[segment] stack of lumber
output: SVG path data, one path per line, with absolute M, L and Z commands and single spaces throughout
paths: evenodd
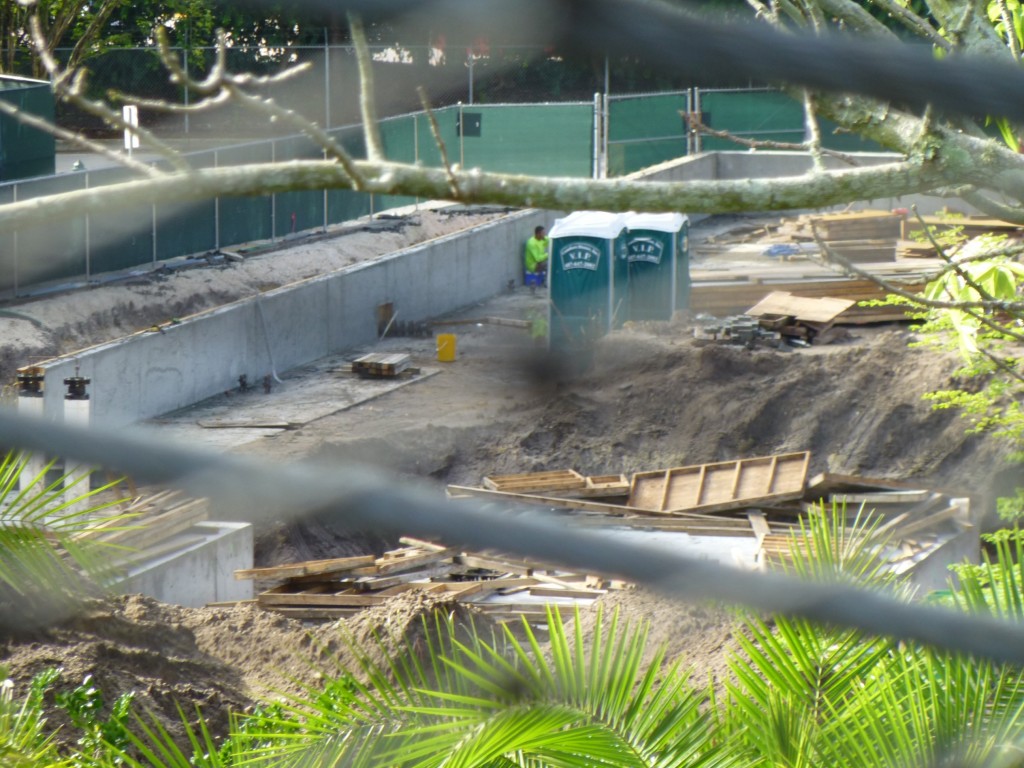
M 352 362 L 352 371 L 363 377 L 384 378 L 395 377 L 411 367 L 411 356 L 403 353 L 369 353 L 358 358 Z
M 591 602 L 616 584 L 597 577 L 567 573 L 552 566 L 494 553 L 467 553 L 417 539 L 403 538 L 404 547 L 386 552 L 379 558 L 371 555 L 312 561 L 235 571 L 235 579 L 275 580 L 282 582 L 259 593 L 255 601 L 261 607 L 298 619 L 326 619 L 350 616 L 368 607 L 383 604 L 390 598 L 414 590 L 442 594 L 475 607 L 500 619 L 522 616 L 544 617 L 545 599 L 560 598 Z M 570 601 L 557 608 L 571 611 L 575 605 Z
M 169 490 L 133 499 L 124 507 L 76 534 L 75 538 L 80 541 L 88 540 L 118 548 L 122 551 L 112 557 L 112 564 L 117 567 L 123 567 L 166 554 L 202 540 L 207 534 L 189 532 L 193 526 L 208 519 L 209 512 L 207 500 L 188 497 L 179 491 Z
M 865 210 L 859 211 L 809 216 L 808 221 L 813 230 L 826 242 L 838 242 L 854 240 L 895 240 L 900 237 L 903 218 L 902 214 L 878 210 Z
M 907 220 L 904 227 L 906 236 L 923 230 L 922 223 L 935 235 L 940 235 L 955 229 L 966 238 L 972 238 L 988 234 L 1006 234 L 1012 236 L 1020 235 L 1023 229 L 1020 225 L 1001 220 L 979 216 L 924 216 L 919 220 L 915 218 Z
M 897 240 L 902 236 L 901 231 L 904 216 L 888 211 L 867 210 L 863 211 L 818 215 L 802 215 L 795 219 L 783 220 L 771 238 L 771 242 L 797 242 L 821 239 L 832 249 L 850 261 L 855 263 L 895 261 Z
M 690 308 L 693 313 L 706 313 L 720 317 L 742 313 L 774 292 L 781 291 L 797 297 L 845 299 L 856 302 L 884 299 L 888 293 L 876 283 L 867 279 L 851 279 L 834 275 L 775 279 L 756 276 L 741 276 L 737 279 L 722 279 L 722 273 L 713 273 L 713 279 L 707 280 L 707 274 L 696 274 L 691 288 Z M 905 319 L 904 310 L 892 307 L 853 307 L 837 318 L 837 324 L 855 324 Z M 915 292 L 923 290 L 929 275 L 938 270 L 928 270 L 926 275 L 914 264 L 899 274 L 882 274 L 884 278 L 906 290 Z

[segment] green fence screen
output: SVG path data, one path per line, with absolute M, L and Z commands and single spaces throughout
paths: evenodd
M 178 205 L 141 205 L 48 224 L 0 237 L 0 290 L 23 289 L 46 281 L 73 280 L 235 245 L 295 235 L 415 203 L 415 197 L 370 195 L 343 189 L 292 192 L 252 197 L 230 197 Z M 590 178 L 594 169 L 594 104 L 578 102 L 557 104 L 457 105 L 434 110 L 437 137 L 426 113 L 405 114 L 381 121 L 381 138 L 387 159 L 442 168 L 441 142 L 449 163 L 495 172 Z M 608 99 L 608 176 L 621 175 L 687 154 L 687 131 L 681 112 L 700 110 L 708 126 L 751 138 L 801 143 L 804 130 L 802 106 L 781 92 L 768 90 L 695 90 Z M 324 157 L 323 149 L 304 136 L 292 136 L 188 154 L 195 169 Z M 0 186 L 0 203 L 112 183 L 132 177 L 124 168 L 41 177 Z M 0 89 L 0 98 L 13 99 L 30 111 L 53 113 L 45 87 Z M 879 147 L 852 134 L 835 134 L 833 124 L 822 120 L 823 144 L 833 149 L 871 151 Z M 0 141 L 0 173 L 13 162 L 36 163 L 35 150 L 44 155 L 52 138 L 28 137 L 26 154 L 14 157 L 5 141 Z M 366 157 L 363 135 L 359 126 L 346 126 L 329 132 L 354 158 Z M 734 142 L 704 136 L 702 150 L 736 149 Z M 0 117 L 0 140 L 15 131 Z M 689 286 L 679 283 L 676 295 L 684 297 Z
M 687 133 L 681 113 L 689 111 L 689 92 L 679 93 L 610 98 L 608 104 L 608 176 L 620 176 L 687 154 Z

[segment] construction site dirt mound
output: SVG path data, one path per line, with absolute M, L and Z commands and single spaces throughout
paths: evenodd
M 47 728 L 55 732 L 59 741 L 70 747 L 78 736 L 62 710 L 53 705 L 58 694 L 72 691 L 87 679 L 103 694 L 104 708 L 101 717 L 109 716 L 112 703 L 122 694 L 135 693 L 135 712 L 153 717 L 183 745 L 186 739 L 181 714 L 194 721 L 197 707 L 214 737 L 227 735 L 230 713 L 250 710 L 254 704 L 303 694 L 329 678 L 348 673 L 365 680 L 364 662 L 386 670 L 389 658 L 410 649 L 421 656 L 427 652 L 426 631 L 436 611 L 453 620 L 460 629 L 473 624 L 488 633 L 494 624 L 449 598 L 412 591 L 346 620 L 310 625 L 245 603 L 227 608 L 187 608 L 168 605 L 137 595 L 92 602 L 75 618 L 31 636 L 5 639 L 2 649 L 3 664 L 18 692 L 25 692 L 31 679 L 49 669 L 61 669 L 61 677 L 47 695 Z
M 599 345 L 590 371 L 557 385 L 556 393 L 528 417 L 492 432 L 450 473 L 455 482 L 477 484 L 485 474 L 508 474 L 569 468 L 591 474 L 625 473 L 794 451 L 812 451 L 811 471 L 903 479 L 980 494 L 986 490 L 1006 448 L 997 442 L 966 434 L 967 423 L 952 410 L 935 410 L 922 397 L 929 391 L 953 385 L 957 358 L 908 347 L 911 335 L 902 328 L 861 330 L 846 344 L 797 350 L 699 344 L 684 327 L 671 335 L 628 331 L 608 337 Z

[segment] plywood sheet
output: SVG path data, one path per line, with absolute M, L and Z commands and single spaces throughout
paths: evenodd
M 708 512 L 735 508 L 750 504 L 799 498 L 803 495 L 809 461 L 809 452 L 793 453 L 638 473 L 634 475 L 628 505 L 637 509 L 664 512 Z
M 854 300 L 827 297 L 814 298 L 795 296 L 785 291 L 773 291 L 745 313 L 755 317 L 770 316 L 785 316 L 808 322 L 827 323 L 831 322 L 840 314 L 855 304 Z

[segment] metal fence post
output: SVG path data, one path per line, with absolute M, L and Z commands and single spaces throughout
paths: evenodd
M 271 240 L 276 242 L 276 193 L 271 193 Z M 276 141 L 271 140 L 271 161 L 272 163 L 276 162 Z
M 458 126 L 460 167 L 464 167 L 465 163 L 464 156 L 464 119 L 463 104 L 460 100 L 458 103 Z
M 701 97 L 701 89 L 698 87 L 693 87 L 693 100 L 692 109 L 694 113 L 700 116 L 702 114 Z M 702 135 L 697 131 L 691 131 L 693 146 L 693 150 L 695 154 L 702 152 Z
M 85 275 L 87 284 L 91 279 L 91 269 L 90 216 L 87 212 L 84 217 L 85 237 Z M 89 173 L 86 171 L 84 181 L 85 189 L 89 189 Z
M 221 247 L 220 205 L 220 196 L 214 197 L 214 217 L 215 232 L 214 242 L 215 248 L 218 252 Z M 214 164 L 214 168 L 219 167 L 219 152 L 215 149 L 213 153 Z
M 601 105 L 602 97 L 599 92 L 595 92 L 594 97 L 593 122 L 593 147 L 592 170 L 592 178 L 597 179 L 601 178 L 601 133 L 600 129 L 601 121 Z
M 157 239 L 157 207 L 154 202 L 151 206 L 152 243 L 152 262 L 155 268 L 157 260 L 157 250 L 158 246 Z
M 13 262 L 13 288 L 14 296 L 18 298 L 19 292 L 19 244 L 18 231 L 16 228 L 12 234 Z M 12 188 L 12 202 L 18 203 L 18 185 L 14 184 Z
M 325 120 L 324 122 L 325 130 L 330 130 L 331 126 L 330 69 L 330 50 L 329 31 L 325 26 L 324 31 L 324 96 Z
M 474 57 L 472 52 L 472 48 L 467 48 L 468 81 L 468 102 L 471 106 L 474 102 Z

